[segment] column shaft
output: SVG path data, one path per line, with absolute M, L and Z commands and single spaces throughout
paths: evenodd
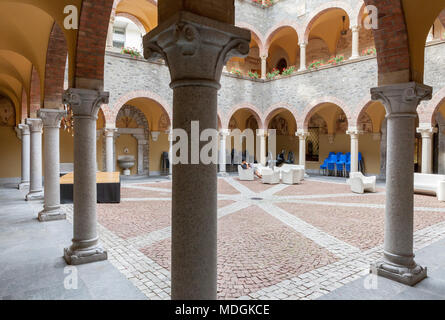
M 26 200 L 38 200 L 43 199 L 42 174 L 42 123 L 41 119 L 26 119 L 26 122 L 30 127 L 30 187 L 29 192 L 26 197 Z
M 108 172 L 114 172 L 114 136 L 116 129 L 110 129 L 106 128 L 104 131 L 105 141 L 105 155 L 106 159 L 105 164 L 105 171 Z
M 19 124 L 19 128 L 21 132 L 21 140 L 22 144 L 21 149 L 21 181 L 17 188 L 20 190 L 22 190 L 29 186 L 30 180 L 30 130 L 28 125 L 24 124 Z
M 357 26 L 355 26 L 351 28 L 352 32 L 352 54 L 350 59 L 355 59 L 360 57 L 359 50 L 359 27 Z
M 220 139 L 219 158 L 219 172 L 224 173 L 226 173 L 226 138 L 228 134 L 228 130 L 224 130 L 220 132 Z
M 299 71 L 305 71 L 307 69 L 306 66 L 306 51 L 307 43 L 300 43 L 300 66 Z
M 431 174 L 433 170 L 432 146 L 432 137 L 433 133 L 437 132 L 437 128 L 427 127 L 420 127 L 416 129 L 418 133 L 421 133 L 422 137 L 422 153 L 421 172 L 427 174 Z
M 261 59 L 261 79 L 266 79 L 267 67 L 267 56 L 262 56 Z

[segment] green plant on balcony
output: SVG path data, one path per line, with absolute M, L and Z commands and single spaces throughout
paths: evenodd
M 338 55 L 340 56 L 331 57 L 327 62 L 325 65 L 336 65 L 344 61 L 345 59 L 343 55 Z
M 368 48 L 362 51 L 362 56 L 376 55 L 376 48 Z
M 266 8 L 270 7 L 278 1 L 276 0 L 264 0 L 264 3 L 263 0 L 252 0 L 253 3 L 260 6 L 264 8 Z
M 253 72 L 249 71 L 248 74 L 248 76 L 252 79 L 259 79 L 259 76 L 257 72 Z
M 271 80 L 272 79 L 273 79 L 279 75 L 280 73 L 280 71 L 279 70 L 274 68 L 272 71 L 273 72 L 269 72 L 266 74 L 266 78 Z
M 320 67 L 325 65 L 324 61 L 322 60 L 314 60 L 313 62 L 309 64 L 309 68 L 310 70 L 317 69 Z
M 137 57 L 141 57 L 141 54 L 137 49 L 133 48 L 128 48 L 124 47 L 121 49 L 121 53 L 123 54 L 127 54 L 130 55 L 135 58 Z
M 230 73 L 238 76 L 242 76 L 242 74 L 241 70 L 236 68 L 232 68 L 230 72 Z
M 295 66 L 291 66 L 287 68 L 285 68 L 283 69 L 281 75 L 284 76 L 288 76 L 292 74 L 295 70 Z

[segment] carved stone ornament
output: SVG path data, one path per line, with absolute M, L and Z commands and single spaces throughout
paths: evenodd
M 161 55 L 169 66 L 172 82 L 170 86 L 174 88 L 179 86 L 198 85 L 220 88 L 219 82 L 223 67 L 230 58 L 237 56 L 244 57 L 248 55 L 251 36 L 249 31 L 185 11 L 182 11 L 158 26 L 144 37 L 144 55 L 146 59 L 157 58 L 156 54 Z
M 109 100 L 109 92 L 102 92 L 94 90 L 74 88 L 70 88 L 64 92 L 63 97 L 63 103 L 71 106 L 73 111 L 74 117 L 92 117 L 97 119 L 97 115 L 101 105 L 103 104 L 107 104 Z
M 41 120 L 42 118 L 43 126 L 46 127 L 54 128 L 58 128 L 60 127 L 60 123 L 63 117 L 67 115 L 65 110 L 51 109 L 42 109 L 38 110 L 37 115 Z

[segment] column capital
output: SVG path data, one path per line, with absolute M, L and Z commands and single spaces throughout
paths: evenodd
M 39 118 L 27 118 L 26 120 L 26 124 L 28 125 L 31 132 L 42 132 L 43 124 L 42 120 Z
M 360 28 L 360 26 L 358 25 L 353 25 L 355 26 L 351 26 L 350 28 L 352 32 L 359 32 Z
M 230 135 L 231 131 L 228 129 L 220 129 L 219 131 L 219 135 L 222 137 L 226 137 Z
M 306 139 L 306 138 L 309 134 L 309 132 L 307 130 L 303 129 L 298 129 L 296 133 L 295 131 L 295 136 L 299 137 L 301 140 Z
M 180 11 L 174 16 L 162 23 L 144 37 L 144 57 L 148 59 L 158 53 L 164 58 L 169 68 L 171 76 L 171 88 L 194 85 L 212 87 L 218 89 L 223 67 L 229 59 L 236 56 L 243 57 L 248 56 L 251 37 L 250 32 L 232 25 L 204 17 L 185 11 Z
M 262 60 L 266 60 L 268 58 L 268 54 L 264 54 L 260 56 L 261 61 Z
M 105 128 L 104 127 L 103 132 L 104 137 L 114 137 L 117 132 L 117 128 Z
M 371 89 L 371 99 L 375 101 L 380 101 L 385 107 L 387 113 L 387 117 L 416 117 L 417 115 L 416 110 L 419 103 L 423 100 L 430 100 L 432 97 L 432 87 L 414 82 L 410 82 L 408 83 L 403 83 L 391 85 L 387 85 L 374 88 Z
M 42 118 L 43 126 L 46 128 L 60 128 L 60 123 L 63 117 L 68 113 L 64 110 L 54 109 L 42 109 L 38 110 L 37 115 L 41 120 Z
M 300 42 L 299 44 L 300 48 L 306 48 L 308 44 L 307 42 Z
M 382 134 L 379 132 L 375 133 L 370 134 L 372 135 L 372 139 L 375 141 L 381 141 L 382 137 Z
M 421 134 L 422 136 L 422 138 L 431 138 L 434 133 L 437 133 L 437 128 L 429 126 L 430 127 L 423 126 L 419 126 L 416 130 L 416 132 Z
M 266 137 L 268 134 L 267 130 L 263 129 L 257 129 L 256 131 L 256 135 L 262 137 Z
M 21 135 L 23 136 L 24 135 L 29 135 L 30 133 L 30 129 L 29 125 L 25 124 L 20 124 L 17 126 L 20 131 L 21 131 Z
M 364 132 L 355 127 L 351 127 L 353 128 L 349 128 L 346 132 L 346 134 L 350 135 L 352 137 L 350 138 L 355 138 L 364 133 Z
M 70 88 L 64 92 L 63 97 L 63 103 L 71 106 L 74 114 L 74 118 L 92 118 L 97 119 L 97 115 L 100 107 L 103 104 L 107 104 L 109 100 L 109 93 L 95 90 L 76 88 Z

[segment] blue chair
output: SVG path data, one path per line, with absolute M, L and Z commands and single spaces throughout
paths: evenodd
M 328 158 L 326 158 L 323 163 L 324 164 L 320 165 L 319 173 L 323 172 L 323 175 L 327 174 L 326 173 L 326 171 L 328 167 Z
M 337 155 L 334 153 L 333 153 L 329 156 L 327 164 L 328 168 L 328 174 L 331 175 L 335 175 L 336 165 L 337 159 Z
M 341 176 L 344 176 L 345 171 L 346 159 L 346 155 L 341 155 L 340 160 L 336 162 L 337 173 L 341 173 Z

